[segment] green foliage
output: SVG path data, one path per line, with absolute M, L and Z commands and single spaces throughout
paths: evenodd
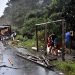
M 33 39 L 29 40 L 31 39 L 26 40 L 28 41 L 22 42 L 22 46 L 25 47 L 30 48 L 34 46 L 36 46 L 36 41 Z
M 44 31 L 43 29 L 42 31 L 38 31 L 38 39 L 40 40 L 44 40 L 44 34 L 45 36 Z
M 19 1 L 15 0 L 11 0 L 7 3 L 8 5 L 9 6 L 5 9 L 4 14 L 4 16 L 9 18 L 10 19 L 12 24 L 16 26 L 15 27 L 14 29 L 16 30 L 21 34 L 25 33 L 26 31 L 34 33 L 35 31 L 35 25 L 36 23 L 40 23 L 54 20 L 62 19 L 62 15 L 61 17 L 63 10 L 64 12 L 64 9 L 67 9 L 68 10 L 65 11 L 69 10 L 68 11 L 70 10 L 68 9 L 67 8 L 69 8 L 71 8 L 69 7 L 73 5 L 71 4 L 69 4 L 68 3 L 71 1 L 69 0 L 44 0 L 44 2 L 40 4 L 39 2 L 41 1 L 39 0 L 40 1 L 36 0 L 31 1 L 33 0 L 17 0 Z M 51 32 L 52 31 L 56 32 L 57 36 L 58 35 L 61 33 L 58 33 L 62 31 L 58 30 L 58 28 L 61 29 L 59 28 L 60 24 L 56 25 L 58 24 L 51 24 L 51 27 L 49 31 Z M 68 4 L 68 6 L 65 8 L 65 4 L 67 4 Z
M 21 35 L 17 35 L 15 39 L 18 40 L 23 41 L 23 36 Z
M 54 63 L 58 66 L 56 66 L 57 68 L 65 73 L 65 75 L 74 75 L 75 73 L 75 63 L 71 61 L 61 62 L 63 61 L 58 61 Z
M 51 0 L 47 0 L 47 1 L 44 0 L 43 4 L 41 4 L 42 7 L 39 8 L 40 4 L 37 5 L 38 2 L 39 4 L 38 0 L 33 1 L 31 0 L 17 0 L 19 1 L 15 0 L 10 0 L 8 3 L 8 7 L 6 8 L 4 12 L 4 16 L 9 17 L 10 17 L 12 22 L 17 28 L 18 30 L 19 28 L 19 32 L 22 33 L 29 30 L 29 31 L 33 31 L 32 30 L 34 31 L 34 26 L 36 22 L 37 23 L 45 22 L 45 20 L 48 21 L 50 16 L 52 12 L 50 11 L 54 10 L 49 8 L 52 8 L 47 6 L 46 9 L 45 7 L 44 9 L 42 5 L 44 5 L 44 7 L 48 4 L 47 3 L 51 2 Z M 57 2 L 58 4 L 58 1 Z M 52 3 L 53 5 L 53 2 Z
M 70 28 L 71 29 L 75 31 L 75 0 L 71 0 L 68 4 L 67 3 L 65 7 L 64 14 L 63 15 L 68 24 Z M 68 27 L 68 26 L 67 25 L 67 27 Z
M 39 44 L 39 47 L 43 46 L 44 48 L 44 44 L 45 40 L 44 39 L 45 35 L 44 30 L 40 31 L 38 33 Z

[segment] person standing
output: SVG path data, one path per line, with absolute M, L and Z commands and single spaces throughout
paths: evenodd
M 71 49 L 71 34 L 68 30 L 65 34 L 65 41 L 66 47 L 67 49 Z
M 58 57 L 58 38 L 56 37 L 54 41 L 54 55 L 57 55 Z
M 51 53 L 52 45 L 52 39 L 51 34 L 49 37 L 48 35 L 47 44 L 47 54 Z
M 55 52 L 54 54 L 55 50 L 55 44 L 54 46 L 56 36 L 54 32 L 53 31 L 51 35 L 52 39 L 52 52 L 51 50 L 52 55 L 55 55 Z

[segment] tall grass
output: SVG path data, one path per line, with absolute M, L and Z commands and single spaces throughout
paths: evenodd
M 56 61 L 56 65 L 57 69 L 62 71 L 66 74 L 64 75 L 75 75 L 75 62 L 69 61 L 64 62 L 62 61 Z

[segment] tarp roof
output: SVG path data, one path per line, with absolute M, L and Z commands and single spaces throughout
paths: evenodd
M 9 25 L 0 25 L 0 29 L 1 28 L 9 27 Z

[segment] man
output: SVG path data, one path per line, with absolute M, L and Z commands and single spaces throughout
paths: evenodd
M 54 47 L 54 41 L 56 37 L 57 36 L 53 33 L 51 34 L 52 40 L 52 44 Z
M 13 41 L 16 35 L 16 32 L 12 32 L 11 37 Z
M 71 53 L 71 34 L 68 30 L 65 34 L 65 40 L 66 48 L 70 49 L 69 51 L 68 49 L 69 53 Z
M 56 55 L 55 46 L 54 44 L 56 43 L 55 38 L 56 40 L 56 35 L 53 31 L 51 35 L 52 39 L 52 50 L 51 51 L 52 55 Z

